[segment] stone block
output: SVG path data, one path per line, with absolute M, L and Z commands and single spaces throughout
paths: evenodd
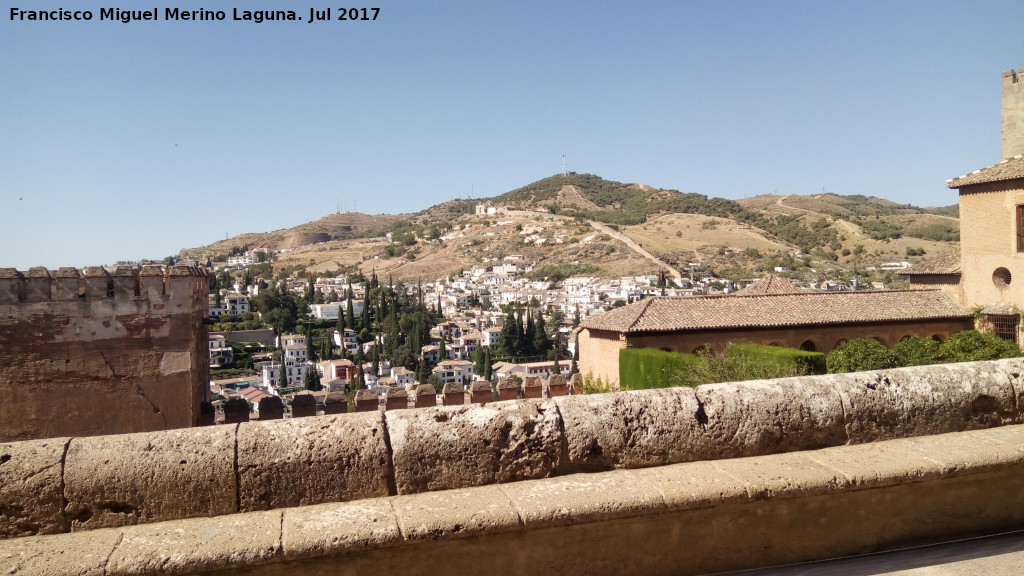
M 525 398 L 543 398 L 543 384 L 540 378 L 536 376 L 526 376 L 523 380 L 522 389 L 524 399 Z
M 260 399 L 258 406 L 259 418 L 261 421 L 272 420 L 279 420 L 284 418 L 284 404 L 279 396 L 267 396 Z
M 443 392 L 443 406 L 464 405 L 466 400 L 464 387 L 463 385 L 451 382 L 444 385 Z
M 554 400 L 563 420 L 569 459 L 560 473 L 580 470 L 591 471 L 619 468 L 633 468 L 662 465 L 702 459 L 711 451 L 698 418 L 700 408 L 693 388 L 668 388 L 609 394 L 566 396 Z
M 568 390 L 567 390 L 570 395 L 574 395 L 583 391 L 584 383 L 583 376 L 578 372 L 573 374 L 572 374 L 570 379 L 568 383 Z
M 16 539 L 0 541 L 0 569 L 4 575 L 30 576 L 106 576 L 112 573 L 107 571 L 108 560 L 122 537 L 122 529 L 106 529 L 73 534 L 65 534 Z
M 355 398 L 356 412 L 379 411 L 379 398 L 373 391 L 366 389 L 361 389 L 357 391 Z
M 714 461 L 702 461 L 655 467 L 631 471 L 631 477 L 635 482 L 649 485 L 657 489 L 662 495 L 667 511 L 692 510 L 727 504 L 743 503 L 750 500 L 746 484 L 728 473 Z
M 243 398 L 233 398 L 226 401 L 223 406 L 225 419 L 224 424 L 236 424 L 249 421 L 250 413 L 250 408 L 247 400 Z
M 272 511 L 168 522 L 125 529 L 123 538 L 110 556 L 106 574 L 194 574 L 260 564 L 281 556 L 281 511 Z
M 70 438 L 52 438 L 0 444 L 0 538 L 11 538 L 41 534 L 53 534 L 67 531 L 69 526 L 63 515 L 63 499 L 62 480 L 64 452 Z
M 342 503 L 333 503 L 284 509 L 283 530 L 283 548 L 286 559 L 295 559 L 338 555 L 350 552 L 399 544 L 403 540 L 391 498 L 374 498 Z
M 409 405 L 409 400 L 407 391 L 403 388 L 388 388 L 386 392 L 385 399 L 386 404 L 385 408 L 389 411 L 393 410 L 408 409 Z
M 750 499 L 759 500 L 783 496 L 789 497 L 808 496 L 815 496 L 834 493 L 846 489 L 852 484 L 847 477 L 840 472 L 808 457 L 809 452 L 797 452 L 758 457 L 720 460 L 713 463 L 726 473 L 740 481 L 746 488 Z
M 567 384 L 564 376 L 557 374 L 552 374 L 548 376 L 546 387 L 548 391 L 548 396 L 551 397 L 563 396 L 567 395 Z
M 399 494 L 468 487 L 550 476 L 560 464 L 562 446 L 561 419 L 552 401 L 526 401 L 483 406 L 474 405 L 443 407 L 415 411 L 388 413 L 386 419 L 393 455 L 397 488 Z
M 469 490 L 453 490 L 435 493 L 425 493 L 392 500 L 402 534 L 408 540 L 430 540 L 469 537 L 513 531 L 520 527 L 519 516 L 506 495 L 499 487 L 486 487 Z
M 216 411 L 214 405 L 209 401 L 204 401 L 200 403 L 200 409 L 198 425 L 201 426 L 211 426 L 216 424 Z
M 65 484 L 66 510 L 73 531 L 88 529 L 147 523 L 191 517 L 229 514 L 237 511 L 235 469 L 235 427 L 216 426 L 155 432 L 80 438 L 72 439 L 65 460 Z
M 343 414 L 348 412 L 348 402 L 347 395 L 343 392 L 331 392 L 326 395 L 324 403 L 324 412 L 326 415 Z
M 703 385 L 696 388 L 696 397 L 702 408 L 702 415 L 697 416 L 704 424 L 705 449 L 702 458 L 711 459 L 741 457 L 801 450 L 808 450 L 845 444 L 844 413 L 839 396 L 826 378 L 817 377 L 792 378 Z
M 829 448 L 804 453 L 808 458 L 841 474 L 853 488 L 878 488 L 933 479 L 941 474 L 941 466 L 931 459 L 921 456 L 910 451 L 904 440 L 899 440 Z
M 238 454 L 239 502 L 241 511 L 265 510 L 389 495 L 389 462 L 382 417 L 379 412 L 374 412 L 248 423 L 238 427 Z
M 519 390 L 519 384 L 515 379 L 506 377 L 500 380 L 497 385 L 498 401 L 514 400 L 518 398 Z
M 998 362 L 972 362 L 942 365 L 922 366 L 882 371 L 833 375 L 831 379 L 841 398 L 846 417 L 846 430 L 851 444 L 991 427 L 1013 422 L 1018 418 L 1016 395 L 1010 375 Z
M 429 384 L 422 384 L 415 387 L 415 407 L 420 408 L 433 407 L 437 405 L 436 392 L 433 386 Z
M 317 415 L 317 405 L 315 397 L 310 394 L 304 394 L 300 393 L 293 396 L 291 403 L 292 411 L 292 417 L 297 418 L 315 416 Z
M 529 482 L 521 482 L 500 486 L 519 514 L 527 529 L 615 519 L 654 512 L 663 507 L 664 500 L 660 492 L 652 485 L 636 481 L 632 471 L 614 471 L 601 474 L 580 474 Z
M 490 384 L 489 382 L 476 381 L 471 384 L 470 390 L 471 400 L 471 404 L 485 404 L 492 401 L 492 392 Z

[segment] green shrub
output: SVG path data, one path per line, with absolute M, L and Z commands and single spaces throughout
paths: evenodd
M 687 372 L 700 363 L 700 359 L 695 355 L 670 352 L 649 348 L 625 348 L 620 351 L 619 366 L 619 374 L 620 388 L 624 390 L 659 388 L 672 386 L 672 375 L 679 372 Z
M 821 353 L 755 344 L 728 344 L 724 355 L 716 355 L 708 349 L 698 355 L 669 352 L 648 348 L 628 348 L 620 351 L 620 387 L 625 390 L 677 386 L 693 387 L 709 383 L 780 378 L 811 374 L 825 373 L 825 357 Z
M 890 352 L 885 345 L 875 340 L 855 338 L 836 347 L 827 355 L 826 360 L 827 369 L 829 373 L 837 373 L 884 369 L 892 366 Z
M 726 356 L 742 355 L 754 360 L 773 365 L 767 369 L 771 372 L 788 375 L 792 371 L 794 375 L 826 374 L 827 370 L 825 355 L 819 352 L 813 352 L 790 348 L 749 343 L 730 343 L 726 350 Z M 763 378 L 774 378 L 782 376 L 767 375 Z
M 1018 357 L 1022 355 L 1017 343 L 989 334 L 981 333 L 976 330 L 968 330 L 954 334 L 939 345 L 939 359 L 943 362 L 960 362 L 989 360 Z
M 924 338 L 916 336 L 909 336 L 896 344 L 890 351 L 891 365 L 895 367 L 915 366 L 939 363 L 939 342 L 930 338 Z

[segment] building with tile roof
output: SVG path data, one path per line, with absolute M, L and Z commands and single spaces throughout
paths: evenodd
M 729 342 L 750 342 L 826 352 L 850 338 L 873 338 L 889 346 L 910 335 L 943 339 L 958 331 L 973 328 L 973 315 L 947 294 L 937 290 L 905 290 L 901 291 L 878 291 L 811 292 L 689 297 L 653 297 L 603 314 L 590 316 L 581 323 L 579 332 L 580 370 L 615 383 L 619 381 L 618 366 L 619 350 L 628 347 L 651 347 L 669 351 L 690 353 L 708 346 L 721 351 Z
M 1022 343 L 1019 312 L 1024 306 L 1024 66 L 1019 71 L 1009 70 L 1002 74 L 1002 160 L 998 163 L 948 181 L 946 186 L 959 192 L 961 240 L 960 277 L 957 288 L 962 306 L 982 313 L 980 328 L 990 330 L 1002 337 Z
M 759 279 L 742 289 L 734 293 L 734 295 L 776 294 L 795 293 L 803 291 L 788 280 L 779 277 L 773 274 L 769 274 L 763 278 Z

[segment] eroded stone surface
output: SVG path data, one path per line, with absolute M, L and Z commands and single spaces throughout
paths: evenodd
M 839 396 L 827 379 L 819 377 L 792 378 L 703 385 L 696 388 L 696 397 L 701 404 L 706 421 L 705 432 L 706 451 L 702 455 L 703 459 L 727 458 L 822 448 L 846 443 L 843 411 Z
M 999 362 L 978 362 L 927 366 L 870 372 L 835 375 L 832 379 L 841 397 L 846 417 L 846 429 L 851 443 L 857 443 L 990 427 L 1013 422 L 1017 419 L 1015 393 L 1010 376 Z
M 62 482 L 62 461 L 65 448 L 70 438 L 52 438 L 40 440 L 0 444 L 0 538 L 10 538 L 40 534 L 52 534 L 67 531 L 68 526 L 62 514 L 63 501 Z
M 613 471 L 600 474 L 579 474 L 530 482 L 521 482 L 500 486 L 509 499 L 527 527 L 553 526 L 573 523 L 613 519 L 655 511 L 664 506 L 664 501 L 660 492 L 650 484 L 636 481 L 635 471 Z
M 0 572 L 6 575 L 29 576 L 105 576 L 107 573 L 105 569 L 107 561 L 122 535 L 122 529 L 93 530 L 87 533 L 65 534 L 49 536 L 41 536 L 0 541 Z
M 388 495 L 389 464 L 381 414 L 374 412 L 313 417 L 267 422 L 253 422 L 240 425 L 238 432 L 238 455 L 239 501 L 241 511 L 262 510 L 350 500 Z
M 110 574 L 190 574 L 211 570 L 259 564 L 281 555 L 281 511 L 272 511 L 168 522 L 125 529 L 123 538 L 110 557 L 107 570 Z
M 289 558 L 304 558 L 340 554 L 345 552 L 378 547 L 396 543 L 402 540 L 396 514 L 389 499 L 380 498 L 341 503 L 335 503 L 293 508 L 284 511 L 283 532 L 284 555 Z
M 451 406 L 385 414 L 393 453 L 396 483 L 399 494 L 475 486 L 550 476 L 558 466 L 561 455 L 561 425 L 558 412 L 551 400 L 532 400 L 483 405 Z
M 569 456 L 566 471 L 654 466 L 700 459 L 707 451 L 703 444 L 702 427 L 697 417 L 699 408 L 693 388 L 673 388 L 620 393 L 560 397 L 555 400 L 563 420 Z
M 759 457 L 722 460 L 714 463 L 725 472 L 741 482 L 746 486 L 749 498 L 756 499 L 769 498 L 784 495 L 788 497 L 821 495 L 841 490 L 852 484 L 845 475 L 808 457 L 808 453 L 800 452 Z
M 473 536 L 514 530 L 520 527 L 519 516 L 500 487 L 480 487 L 475 489 L 455 490 L 418 494 L 392 499 L 393 504 L 403 536 L 410 540 L 447 538 Z
M 135 434 L 71 439 L 65 466 L 65 491 L 72 530 L 128 525 L 191 517 L 229 514 L 236 511 L 234 462 L 234 426 L 217 426 Z

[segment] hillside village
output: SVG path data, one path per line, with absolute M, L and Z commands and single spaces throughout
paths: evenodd
M 736 203 L 661 190 L 649 201 L 674 203 L 685 212 L 643 210 L 639 219 L 613 201 L 604 212 L 580 186 L 566 184 L 573 176 L 557 176 L 494 199 L 448 203 L 406 219 L 384 220 L 388 229 L 372 230 L 360 215 L 336 214 L 317 223 L 321 232 L 311 232 L 310 225 L 265 236 L 252 235 L 182 252 L 182 258 L 210 269 L 210 363 L 214 373 L 214 398 L 245 397 L 255 410 L 264 396 L 312 393 L 321 405 L 328 393 L 372 390 L 383 403 L 388 390 L 431 383 L 436 392 L 476 382 L 492 383 L 513 374 L 546 377 L 556 371 L 567 376 L 579 371 L 576 332 L 582 320 L 650 297 L 731 294 L 768 277 L 797 291 L 883 290 L 907 286 L 903 272 L 914 262 L 955 249 L 958 229 L 949 209 L 924 210 L 861 197 L 759 197 Z M 403 322 L 414 310 L 432 324 L 414 339 L 406 329 L 391 336 L 404 348 L 399 358 L 388 341 L 388 323 Z M 536 334 L 538 320 L 545 337 L 535 347 L 517 348 L 505 344 L 511 323 Z M 649 187 L 611 183 L 585 174 L 590 186 L 627 189 L 631 196 L 655 192 Z M 326 221 L 339 218 L 350 221 L 333 234 L 323 231 Z M 282 306 L 280 295 L 287 294 L 291 301 Z M 388 312 L 388 300 L 398 311 Z

